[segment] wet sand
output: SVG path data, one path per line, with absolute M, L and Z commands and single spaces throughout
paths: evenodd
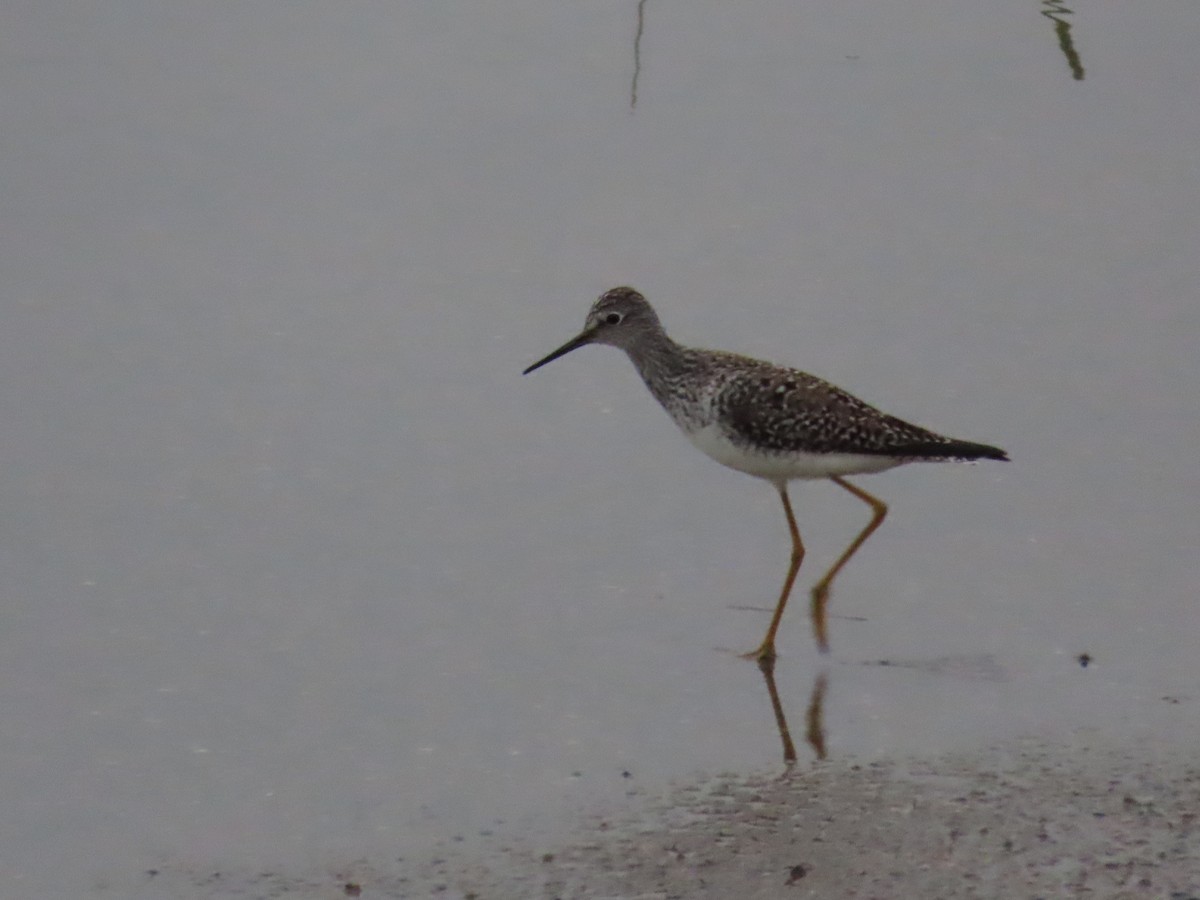
M 535 847 L 516 844 L 480 859 L 446 857 L 385 897 L 440 895 L 467 898 L 771 898 L 786 897 L 921 898 L 1143 897 L 1200 900 L 1200 764 L 1182 757 L 1154 758 L 1150 750 L 1097 748 L 1082 740 L 1068 747 L 1022 744 L 925 763 L 822 763 L 812 769 L 746 778 L 722 778 L 679 789 L 648 813 L 620 823 L 597 818 L 560 843 Z
M 164 869 L 144 896 L 438 898 L 473 900 L 604 898 L 643 900 L 674 898 L 1046 898 L 1077 897 L 1200 900 L 1200 763 L 1178 750 L 1110 747 L 1080 737 L 1070 744 L 1049 745 L 1030 741 L 931 761 L 858 764 L 843 759 L 753 776 L 722 776 L 674 788 L 653 801 L 631 792 L 630 804 L 613 813 L 584 813 L 573 828 L 543 837 L 499 831 L 482 846 L 448 843 L 426 860 L 404 858 L 384 867 L 363 860 L 317 875 L 224 872 L 218 879 Z

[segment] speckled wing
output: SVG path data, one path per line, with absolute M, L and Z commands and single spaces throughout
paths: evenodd
M 914 460 L 1007 458 L 998 448 L 948 438 L 884 413 L 831 384 L 799 370 L 780 368 L 763 363 L 751 372 L 744 369 L 726 383 L 717 402 L 731 439 L 736 443 L 753 446 L 767 452 L 790 453 L 794 452 L 878 455 Z

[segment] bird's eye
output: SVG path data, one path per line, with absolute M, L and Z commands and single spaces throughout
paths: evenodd
M 612 325 L 618 325 L 622 320 L 621 314 L 613 312 L 606 315 L 604 319 L 605 324 Z

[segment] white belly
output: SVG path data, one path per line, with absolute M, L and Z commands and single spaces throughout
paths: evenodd
M 684 430 L 688 437 L 697 448 L 719 463 L 739 471 L 775 482 L 780 482 L 792 479 L 812 479 L 827 478 L 834 475 L 847 475 L 880 472 L 901 465 L 903 461 L 892 457 L 866 454 L 793 452 L 789 453 L 766 453 L 747 450 L 732 443 L 718 426 L 710 424 L 694 431 Z

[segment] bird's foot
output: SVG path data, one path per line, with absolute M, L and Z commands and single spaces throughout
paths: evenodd
M 741 658 L 755 661 L 759 664 L 760 668 L 773 668 L 776 658 L 776 653 L 773 642 L 764 642 L 760 647 L 753 651 L 747 653 L 741 654 Z

